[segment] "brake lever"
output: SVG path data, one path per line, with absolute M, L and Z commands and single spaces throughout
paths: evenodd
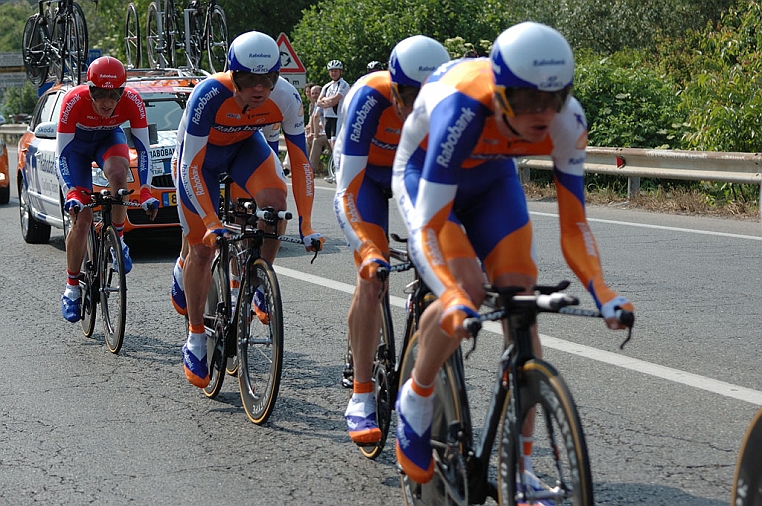
M 311 264 L 314 263 L 314 262 L 317 257 L 320 250 L 320 241 L 318 240 L 313 238 L 311 242 L 311 245 L 314 251 L 314 254 L 310 262 Z

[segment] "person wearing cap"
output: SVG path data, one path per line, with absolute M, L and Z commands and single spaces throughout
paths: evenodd
M 339 161 L 334 209 L 340 226 L 354 254 L 357 272 L 355 289 L 347 319 L 349 339 L 353 355 L 354 367 L 353 394 L 349 401 L 345 417 L 350 437 L 356 444 L 374 444 L 380 440 L 381 432 L 376 421 L 372 379 L 372 362 L 377 347 L 381 324 L 381 307 L 378 298 L 385 286 L 377 276 L 378 267 L 389 267 L 388 218 L 391 190 L 392 164 L 405 118 L 410 114 L 416 96 L 426 78 L 443 63 L 449 61 L 449 54 L 442 44 L 426 36 L 416 35 L 399 42 L 391 51 L 389 71 L 377 71 L 361 77 L 350 89 L 345 100 L 342 115 L 346 119 L 337 140 L 334 155 Z
M 264 33 L 252 31 L 240 35 L 233 40 L 228 51 L 228 70 L 208 77 L 196 86 L 190 97 L 177 132 L 177 145 L 174 159 L 180 219 L 189 251 L 185 259 L 179 258 L 173 271 L 172 302 L 178 312 L 187 314 L 189 325 L 188 337 L 182 349 L 184 373 L 189 382 L 200 388 L 207 386 L 210 380 L 206 352 L 206 335 L 203 319 L 203 311 L 211 281 L 209 274 L 218 236 L 227 234 L 218 216 L 220 174 L 226 173 L 233 179 L 236 186 L 255 199 L 259 208 L 272 207 L 277 211 L 286 210 L 287 200 L 286 178 L 277 155 L 279 132 L 272 126 L 281 125 L 291 163 L 293 191 L 299 217 L 299 232 L 307 251 L 313 250 L 313 238 L 321 248 L 325 239 L 312 229 L 311 217 L 314 194 L 313 171 L 306 154 L 303 104 L 298 90 L 279 75 L 280 51 L 275 41 Z M 254 296 L 254 310 L 262 323 L 270 322 L 262 288 L 257 286 Z M 273 264 L 281 241 L 266 239 L 261 249 L 262 257 Z M 277 234 L 285 233 L 286 222 L 281 220 Z
M 81 319 L 82 306 L 79 282 L 80 269 L 86 252 L 88 235 L 93 217 L 92 209 L 84 206 L 92 202 L 92 161 L 101 167 L 113 194 L 127 187 L 130 154 L 125 135 L 120 125 L 129 122 L 137 155 L 140 184 L 140 203 L 153 220 L 158 210 L 158 200 L 151 195 L 149 168 L 151 164 L 149 136 L 145 106 L 138 92 L 126 85 L 126 72 L 122 63 L 116 58 L 105 56 L 94 60 L 87 69 L 87 83 L 74 87 L 65 94 L 62 101 L 57 129 L 55 165 L 60 186 L 65 197 L 64 209 L 72 218 L 72 226 L 66 238 L 67 283 L 62 298 L 62 315 L 67 321 L 76 322 Z M 123 241 L 123 230 L 126 217 L 126 206 L 115 206 L 112 211 L 112 222 L 122 241 L 125 273 L 130 272 L 132 265 L 128 247 Z
M 400 388 L 396 405 L 397 419 L 396 457 L 404 472 L 416 483 L 427 483 L 434 474 L 431 440 L 434 380 L 441 367 L 463 339 L 470 336 L 462 324 L 465 318 L 475 316 L 484 296 L 484 279 L 497 286 L 520 286 L 529 289 L 536 284 L 538 273 L 532 246 L 532 233 L 526 201 L 514 157 L 548 155 L 553 159 L 563 253 L 568 264 L 592 296 L 610 329 L 625 328 L 615 315 L 618 308 L 633 310 L 632 304 L 605 284 L 595 239 L 586 220 L 583 182 L 587 127 L 584 111 L 572 94 L 574 59 L 570 45 L 557 30 L 538 23 L 524 22 L 505 30 L 494 42 L 489 58 L 461 59 L 431 76 L 418 95 L 412 114 L 407 118 L 394 162 L 393 193 L 408 230 L 410 256 L 423 280 L 438 298 L 423 312 L 419 327 L 419 349 L 410 377 Z M 448 234 L 464 230 L 480 262 L 463 252 L 463 245 Z M 531 427 L 525 427 L 524 472 L 531 474 Z M 536 326 L 533 330 L 533 346 L 536 356 L 542 356 Z

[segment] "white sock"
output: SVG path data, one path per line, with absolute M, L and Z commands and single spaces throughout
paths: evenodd
M 353 392 L 345 412 L 345 416 L 355 416 L 366 417 L 375 412 L 375 400 L 373 392 L 358 394 Z
M 67 284 L 63 295 L 71 300 L 75 301 L 80 298 L 81 292 L 79 285 L 71 285 Z
M 187 343 L 187 348 L 195 357 L 199 359 L 203 358 L 206 354 L 206 341 L 207 337 L 205 333 L 199 334 L 189 332 Z
M 409 379 L 403 386 L 399 401 L 400 405 L 400 412 L 403 413 L 410 427 L 421 437 L 425 431 L 430 428 L 433 415 L 433 406 L 434 394 L 424 397 L 416 393 L 412 388 L 412 379 Z

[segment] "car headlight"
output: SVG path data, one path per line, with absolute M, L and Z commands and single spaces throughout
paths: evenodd
M 100 167 L 92 167 L 92 175 L 93 185 L 98 186 L 105 187 L 109 187 L 109 182 L 105 175 L 103 171 Z M 132 169 L 129 169 L 127 177 L 127 182 L 130 183 L 135 181 L 133 176 Z

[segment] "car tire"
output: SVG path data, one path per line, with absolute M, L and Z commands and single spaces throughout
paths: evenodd
M 10 186 L 9 186 L 5 188 L 0 188 L 0 205 L 8 204 L 10 199 Z
M 27 243 L 36 244 L 48 243 L 50 237 L 51 231 L 50 225 L 37 221 L 32 215 L 28 194 L 25 186 L 21 177 L 19 177 L 19 211 L 22 236 Z

